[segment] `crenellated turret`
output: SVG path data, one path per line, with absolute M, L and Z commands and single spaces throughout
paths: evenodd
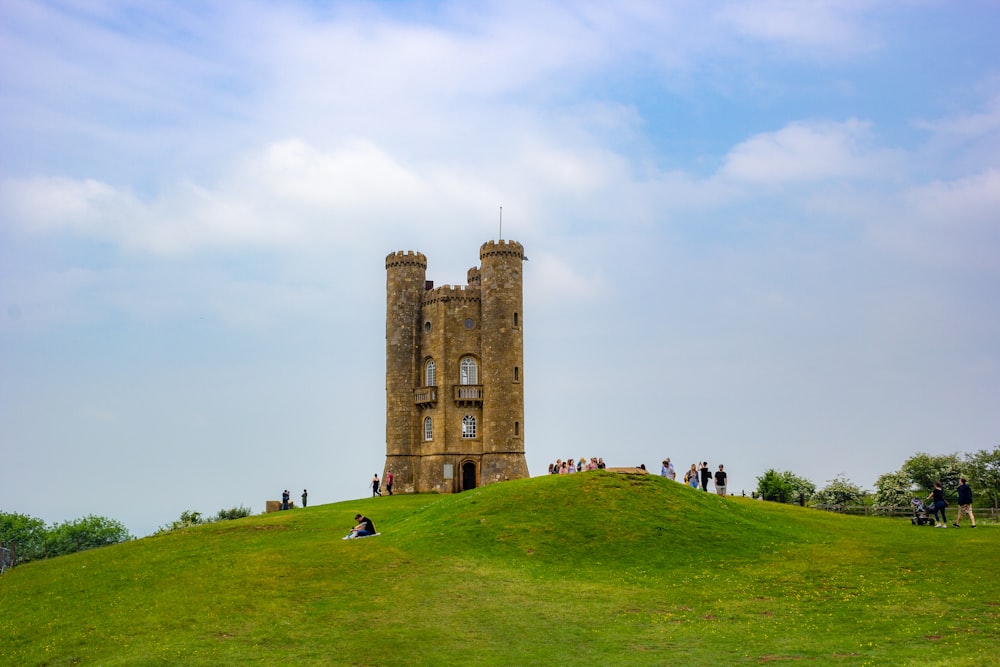
M 523 247 L 520 243 L 500 240 L 484 243 L 480 251 L 481 266 L 483 385 L 483 459 L 481 475 L 484 483 L 499 481 L 511 477 L 527 476 L 523 441 L 524 417 L 522 311 L 523 298 L 522 289 Z
M 413 388 L 419 374 L 418 341 L 421 301 L 426 285 L 425 279 L 427 260 L 423 254 L 410 251 L 392 253 L 386 257 L 387 283 L 386 340 L 386 448 L 388 456 L 399 455 L 403 457 L 395 467 L 396 486 L 401 489 L 412 486 L 412 469 L 409 464 L 411 448 L 418 426 L 413 408 Z

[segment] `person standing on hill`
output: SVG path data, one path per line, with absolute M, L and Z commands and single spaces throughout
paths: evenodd
M 958 489 L 958 502 L 959 506 L 957 520 L 952 524 L 956 527 L 960 527 L 962 515 L 967 513 L 970 519 L 972 528 L 976 528 L 975 518 L 972 511 L 973 495 L 970 487 L 967 482 L 966 478 L 961 477 Z
M 722 464 L 720 464 L 718 470 L 714 475 L 715 490 L 719 496 L 726 497 L 727 475 Z
M 307 507 L 307 500 L 308 494 L 306 489 L 304 489 L 301 496 L 302 505 L 303 509 Z
M 685 475 L 684 482 L 693 488 L 697 490 L 699 483 L 699 473 L 696 464 L 692 464 L 690 469 Z
M 372 497 L 381 496 L 379 477 L 375 474 L 371 483 L 372 491 Z
M 709 482 L 711 478 L 711 472 L 709 466 L 707 462 L 702 462 L 700 469 L 701 480 L 702 490 L 707 493 L 707 487 Z
M 946 509 L 947 503 L 944 497 L 944 493 L 940 482 L 934 482 L 932 492 L 928 495 L 927 499 L 933 499 L 933 510 L 935 518 L 935 528 L 947 528 Z M 940 514 L 940 522 L 937 520 Z
M 289 508 L 290 495 L 287 489 L 282 492 L 282 501 L 281 510 L 288 510 Z
M 389 496 L 393 496 L 393 490 L 394 476 L 391 470 L 387 470 L 384 478 L 385 486 L 388 492 Z

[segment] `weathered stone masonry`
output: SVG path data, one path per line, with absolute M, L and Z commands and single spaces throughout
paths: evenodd
M 426 279 L 427 257 L 409 250 L 387 255 L 386 378 L 386 467 L 394 473 L 394 492 L 457 492 L 485 484 L 529 476 L 524 455 L 524 423 L 522 309 L 523 246 L 515 241 L 490 241 L 480 247 L 480 267 L 468 270 L 468 285 L 435 287 Z

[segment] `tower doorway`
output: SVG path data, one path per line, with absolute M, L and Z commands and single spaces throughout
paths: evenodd
M 467 461 L 462 464 L 462 491 L 475 489 L 477 484 L 476 464 L 471 461 Z

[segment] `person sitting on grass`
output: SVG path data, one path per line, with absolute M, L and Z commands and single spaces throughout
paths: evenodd
M 358 523 L 344 539 L 351 539 L 370 536 L 377 534 L 372 521 L 361 514 L 356 514 L 355 519 Z

